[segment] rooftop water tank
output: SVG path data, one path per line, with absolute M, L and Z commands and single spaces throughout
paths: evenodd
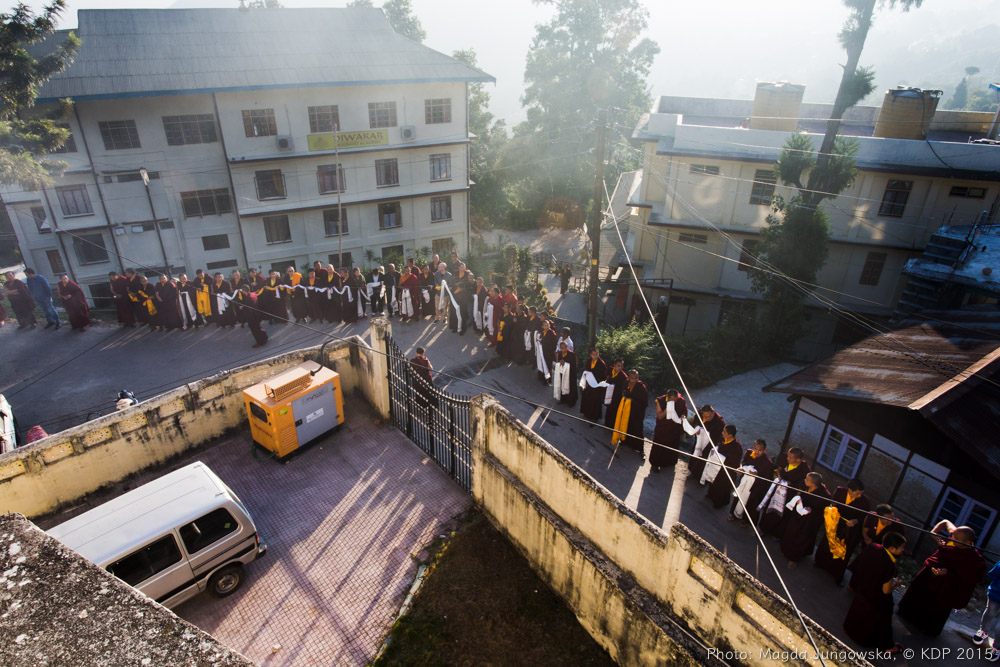
M 900 87 L 886 92 L 874 129 L 874 137 L 921 140 L 925 139 L 942 93 L 940 90 L 922 90 L 918 88 Z
M 749 124 L 749 129 L 756 129 L 795 132 L 798 128 L 798 118 L 805 86 L 786 82 L 771 83 L 767 82 L 759 82 L 756 89 L 751 118 Z

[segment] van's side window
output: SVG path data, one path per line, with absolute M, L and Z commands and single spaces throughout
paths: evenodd
M 181 555 L 173 535 L 168 535 L 109 565 L 106 569 L 120 579 L 134 586 L 160 572 L 181 559 Z
M 238 529 L 238 523 L 228 510 L 224 508 L 219 508 L 179 528 L 180 535 L 189 554 L 194 554 Z

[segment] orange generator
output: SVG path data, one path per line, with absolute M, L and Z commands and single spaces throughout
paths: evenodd
M 248 388 L 243 393 L 253 441 L 282 458 L 344 423 L 344 406 L 340 375 L 316 362 L 308 361 L 300 364 L 270 379 Z

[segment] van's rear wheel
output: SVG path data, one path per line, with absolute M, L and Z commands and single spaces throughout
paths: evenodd
M 241 565 L 229 565 L 221 569 L 212 575 L 209 580 L 207 589 L 210 595 L 220 598 L 228 596 L 237 590 L 243 582 L 244 576 L 244 571 Z

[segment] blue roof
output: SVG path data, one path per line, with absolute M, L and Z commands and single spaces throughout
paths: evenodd
M 39 102 L 66 97 L 83 100 L 205 92 L 317 86 L 336 86 L 461 81 L 479 82 L 496 81 L 493 77 L 460 61 L 395 33 L 380 9 L 364 8 L 261 9 L 245 11 L 235 9 L 79 10 L 79 28 L 75 31 L 83 43 L 73 65 L 47 82 L 39 92 Z M 69 31 L 60 31 L 42 47 L 53 48 Z

